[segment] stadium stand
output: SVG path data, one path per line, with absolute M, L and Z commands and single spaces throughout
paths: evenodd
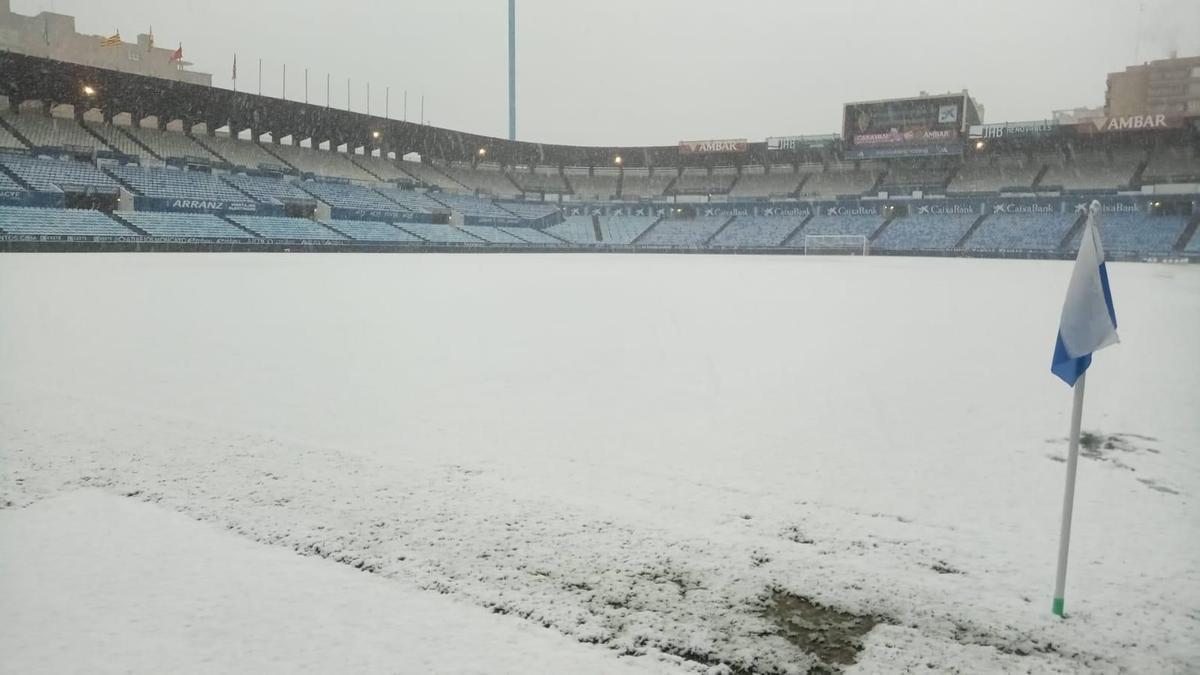
M 388 223 L 369 221 L 335 220 L 329 220 L 320 222 L 344 234 L 352 239 L 362 241 L 397 242 L 421 242 L 420 238 Z
M 1113 214 L 1102 214 L 1099 220 L 1099 228 L 1104 249 L 1113 252 L 1166 253 L 1171 251 L 1186 227 L 1188 218 L 1181 216 L 1154 215 L 1142 213 L 1127 213 Z M 1077 251 L 1081 232 L 1075 232 L 1069 250 Z
M 1019 250 L 1052 251 L 1059 248 L 1064 238 L 1079 219 L 1080 215 L 1076 213 L 1023 213 L 1019 214 L 997 213 L 988 216 L 965 244 L 964 248 L 968 250 L 994 250 L 998 251 Z
M 661 167 L 650 173 L 647 169 L 633 168 L 626 169 L 623 174 L 621 196 L 630 199 L 637 199 L 661 196 L 668 187 L 677 177 L 673 169 L 666 167 Z
M 134 126 L 123 130 L 148 147 L 155 154 L 162 159 L 175 158 L 198 158 L 213 161 L 218 159 L 208 149 L 200 145 L 191 137 L 181 132 L 144 128 Z
M 893 220 L 878 238 L 871 243 L 871 249 L 913 251 L 948 250 L 954 248 L 979 218 L 979 214 L 957 214 L 953 215 L 933 214 L 920 214 L 903 217 Z
M 438 167 L 469 190 L 488 194 L 500 197 L 517 197 L 521 192 L 507 174 L 501 171 L 499 166 L 491 163 L 480 163 L 476 169 L 465 163 L 455 163 Z
M 115 126 L 96 122 L 90 122 L 84 121 L 85 127 L 93 133 L 101 137 L 108 146 L 127 155 L 137 157 L 143 164 L 152 163 L 161 163 L 158 158 L 141 146 Z
M 849 235 L 870 237 L 880 226 L 884 219 L 880 216 L 839 216 L 815 215 L 784 245 L 804 247 L 804 237 L 811 235 Z
M 770 167 L 770 173 L 766 173 L 766 167 L 761 165 L 752 165 L 744 167 L 740 178 L 729 191 L 729 197 L 785 197 L 794 194 L 806 176 L 796 172 L 794 167 L 790 165 L 774 165 Z
M 500 228 L 488 226 L 461 226 L 459 229 L 487 242 L 505 244 L 523 244 L 527 243 L 522 239 Z
M 1042 167 L 1041 163 L 1028 160 L 1023 154 L 994 153 L 996 154 L 974 154 L 966 156 L 948 187 L 948 193 L 979 193 L 998 192 L 1005 189 L 1029 190 Z
M 842 195 L 861 195 L 873 187 L 882 168 L 865 162 L 857 167 L 851 163 L 831 163 L 822 171 L 811 173 L 808 179 L 800 189 L 799 196 L 825 198 L 836 197 Z M 801 172 L 807 172 L 805 167 L 801 167 Z
M 550 203 L 526 202 L 502 202 L 496 205 L 521 218 L 531 220 L 538 220 L 557 213 L 561 210 L 558 205 Z
M 316 181 L 301 181 L 295 185 L 331 207 L 381 211 L 402 212 L 406 210 L 381 194 L 359 184 Z
M 152 236 L 161 237 L 206 238 L 225 238 L 252 239 L 252 235 L 234 226 L 214 215 L 204 214 L 144 212 L 135 211 L 118 213 L 119 218 Z
M 396 202 L 404 208 L 411 211 L 421 213 L 431 213 L 437 211 L 444 211 L 448 208 L 443 204 L 429 197 L 424 193 L 411 190 L 404 190 L 391 187 L 376 187 L 375 191 Z
M 51 117 L 35 112 L 27 112 L 23 114 L 6 116 L 6 121 L 10 123 L 14 129 L 28 140 L 33 147 L 54 147 L 73 146 L 88 147 L 97 150 L 109 150 L 104 142 L 88 133 L 75 119 Z
M 697 194 L 701 195 L 714 194 L 724 194 L 728 192 L 736 176 L 728 173 L 714 173 L 710 176 L 704 168 L 686 167 L 669 190 L 674 194 Z
M 265 216 L 253 216 L 235 215 L 229 217 L 232 221 L 266 238 L 313 240 L 342 240 L 346 238 L 318 222 L 306 219 Z
M 350 161 L 376 178 L 383 181 L 393 181 L 400 180 L 408 184 L 414 183 L 413 178 L 398 168 L 395 162 L 389 159 L 367 155 L 349 155 Z
M 600 226 L 603 243 L 617 245 L 630 245 L 656 222 L 657 218 L 652 216 L 631 216 L 625 215 L 617 216 L 613 215 L 600 219 Z
M 547 234 L 540 230 L 529 227 L 521 227 L 501 226 L 497 228 L 526 242 L 533 244 L 555 246 L 559 246 L 563 245 L 563 241 Z
M 451 225 L 443 224 L 415 223 L 405 223 L 400 225 L 406 230 L 432 243 L 473 244 L 482 244 L 485 240 L 474 236 Z
M 0 148 L 16 148 L 23 149 L 27 146 L 10 132 L 7 127 L 0 125 Z M 6 112 L 0 112 L 0 117 L 7 121 L 11 121 L 11 115 Z
M 568 187 L 563 177 L 555 170 L 542 167 L 538 167 L 533 172 L 523 171 L 513 171 L 509 173 L 512 178 L 520 187 L 522 191 L 530 193 L 565 193 L 569 191 Z
M 490 200 L 472 195 L 442 191 L 426 193 L 427 196 L 447 207 L 466 216 L 515 219 L 513 214 L 499 207 Z
M 116 192 L 119 186 L 110 176 L 89 163 L 72 160 L 61 160 L 34 158 L 26 156 L 5 154 L 0 156 L 0 162 L 34 190 L 56 192 L 63 189 L 90 188 Z
M 311 195 L 298 188 L 295 184 L 284 180 L 262 176 L 252 176 L 244 174 L 223 174 L 221 178 L 235 188 L 248 195 L 256 202 L 268 204 L 276 204 L 281 203 L 285 200 L 304 200 L 309 201 L 313 199 Z
M 1184 248 L 1184 251 L 1194 253 L 1200 253 L 1200 229 L 1197 229 Z
M 1101 149 L 1078 149 L 1072 152 L 1072 159 L 1069 163 L 1060 153 L 1049 153 L 1041 155 L 1047 165 L 1047 169 L 1039 184 L 1044 187 L 1060 187 L 1065 190 L 1113 190 L 1130 184 L 1138 162 L 1132 155 L 1121 155 L 1116 162 L 1110 161 L 1105 151 Z
M 248 201 L 244 195 L 212 174 L 195 171 L 185 171 L 167 168 L 154 168 L 126 165 L 109 167 L 108 172 L 137 194 L 161 198 L 209 200 L 224 200 L 240 202 Z
M 590 176 L 586 167 L 566 167 L 563 171 L 570 184 L 576 199 L 591 201 L 607 201 L 617 196 L 620 179 L 619 169 L 597 168 Z
M 11 235 L 136 237 L 137 233 L 97 211 L 68 209 L 23 207 L 0 207 L 0 233 Z
M 248 140 L 240 140 L 232 138 L 227 134 L 218 133 L 214 135 L 196 137 L 196 142 L 208 149 L 227 162 L 236 166 L 251 168 L 258 168 L 263 165 L 278 166 L 284 166 L 280 160 L 263 149 L 255 142 Z
M 727 217 L 702 217 L 691 219 L 662 219 L 647 231 L 638 241 L 638 245 L 659 246 L 696 247 L 702 245 L 718 231 L 731 218 Z
M 349 156 L 345 153 L 281 144 L 262 146 L 266 151 L 273 154 L 303 173 L 311 173 L 319 176 L 341 178 L 366 182 L 376 182 L 377 179 L 351 161 Z
M 9 191 L 23 191 L 24 189 L 9 177 L 6 173 L 0 172 L 0 190 Z
M 546 228 L 546 232 L 565 241 L 576 244 L 594 244 L 598 242 L 592 216 L 573 215 L 566 218 L 562 222 Z
M 1171 183 L 1200 183 L 1200 157 L 1197 156 L 1193 147 L 1185 145 L 1164 147 L 1155 151 L 1150 158 L 1143 173 L 1141 183 L 1146 184 Z M 4 141 L 0 137 L 0 144 Z
M 460 191 L 465 190 L 465 186 L 446 175 L 432 165 L 427 165 L 419 162 L 404 161 L 397 163 L 401 170 L 423 185 L 441 188 L 445 190 Z
M 931 192 L 939 193 L 945 191 L 952 168 L 940 161 L 932 163 L 894 161 L 889 164 L 886 173 L 881 181 L 878 190 L 893 193 L 909 193 L 914 191 Z
M 735 220 L 718 233 L 711 242 L 711 246 L 724 247 L 769 247 L 781 245 L 801 224 L 805 218 L 797 217 L 771 217 L 737 216 Z

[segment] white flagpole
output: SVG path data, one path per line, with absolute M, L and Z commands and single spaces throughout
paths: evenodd
M 1055 588 L 1053 604 L 1053 613 L 1064 618 L 1064 596 L 1072 519 L 1073 503 L 1080 436 L 1082 410 L 1086 377 L 1086 371 L 1079 376 L 1074 386 L 1074 399 L 1071 423 L 1066 479 L 1063 502 L 1062 517 Z

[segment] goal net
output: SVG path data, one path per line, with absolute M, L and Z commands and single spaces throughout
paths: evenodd
M 869 245 L 868 238 L 863 235 L 805 235 L 804 240 L 804 254 L 855 255 L 865 256 L 869 255 Z

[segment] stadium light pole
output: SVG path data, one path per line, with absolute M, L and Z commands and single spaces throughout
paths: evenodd
M 282 67 L 282 83 L 281 98 L 286 100 L 286 93 L 287 71 L 286 62 Z
M 309 70 L 306 66 L 304 79 L 305 103 L 308 104 L 309 102 Z
M 516 0 L 508 0 L 508 56 L 509 76 L 508 87 L 509 109 L 509 122 L 508 137 L 510 141 L 516 141 L 516 74 L 515 70 L 516 48 L 516 30 L 515 26 L 516 14 Z

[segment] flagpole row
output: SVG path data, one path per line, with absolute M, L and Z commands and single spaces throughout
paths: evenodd
M 1081 427 L 1082 410 L 1086 377 L 1086 371 L 1079 376 L 1074 388 L 1074 400 L 1071 421 L 1069 447 L 1066 474 L 1056 578 L 1052 610 L 1058 616 L 1065 617 L 1064 597 L 1072 519 L 1074 495 Z

